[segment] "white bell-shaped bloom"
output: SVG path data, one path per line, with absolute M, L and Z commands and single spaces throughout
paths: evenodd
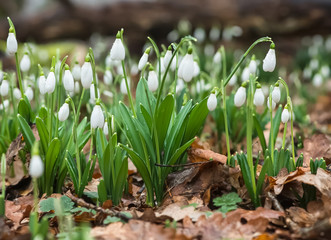
M 321 74 L 317 73 L 318 74 L 315 74 L 313 78 L 313 82 L 312 82 L 315 87 L 319 87 L 321 86 L 323 82 L 323 78 L 322 78 Z
M 38 84 L 39 90 L 42 95 L 45 95 L 47 91 L 46 88 L 46 79 L 44 75 L 42 75 L 39 77 Z
M 217 51 L 214 56 L 213 59 L 213 63 L 216 64 L 220 64 L 221 62 L 221 55 L 220 51 Z
M 290 118 L 290 114 L 287 108 L 283 108 L 285 109 L 282 111 L 281 117 L 281 121 L 284 123 L 288 122 L 288 121 Z
M 249 80 L 250 75 L 250 71 L 249 67 L 245 67 L 242 72 L 241 77 L 241 81 L 244 82 L 248 80 Z
M 8 95 L 9 89 L 9 82 L 7 80 L 3 80 L 1 85 L 0 88 L 0 95 L 3 97 Z
M 176 89 L 176 93 L 178 93 L 182 91 L 185 87 L 185 84 L 183 80 L 182 79 L 178 79 L 177 82 Z
M 148 77 L 148 82 L 147 80 L 149 90 L 153 92 L 157 90 L 158 88 L 159 83 L 158 80 L 156 72 L 153 69 L 151 72 L 150 70 Z
M 168 64 L 169 65 L 172 55 L 172 51 L 171 50 L 167 50 L 165 54 L 163 63 L 165 68 L 167 68 Z
M 108 122 L 107 121 L 104 123 L 103 130 L 104 135 L 108 136 L 108 131 L 109 133 L 108 126 Z
M 237 81 L 237 76 L 235 73 L 230 79 L 228 83 L 229 85 L 230 86 L 234 86 Z
M 234 98 L 234 102 L 235 106 L 239 107 L 243 105 L 245 103 L 246 97 L 246 87 L 245 89 L 242 85 L 237 91 L 235 94 Z
M 164 73 L 166 69 L 164 65 L 164 57 L 160 57 L 160 61 L 161 73 Z M 157 68 L 159 71 L 159 64 L 157 64 Z
M 76 94 L 80 93 L 80 84 L 77 80 L 77 82 L 75 82 L 74 93 Z
M 328 65 L 323 65 L 320 70 L 321 74 L 324 78 L 328 78 L 330 74 L 330 69 Z
M 135 63 L 134 62 L 131 66 L 130 70 L 130 74 L 133 76 L 137 75 L 139 72 L 138 65 Z
M 212 111 L 216 109 L 217 103 L 217 99 L 216 94 L 212 93 L 208 98 L 207 102 L 207 106 L 210 112 L 211 111 Z
M 104 82 L 107 86 L 108 85 L 112 84 L 113 80 L 113 76 L 110 70 L 108 69 L 107 69 L 104 74 Z
M 200 73 L 200 69 L 199 65 L 197 61 L 194 61 L 194 68 L 193 77 L 197 77 Z
M 315 58 L 311 59 L 311 60 L 309 64 L 309 66 L 313 71 L 317 69 L 318 69 L 319 65 L 319 63 L 318 59 Z
M 145 52 L 144 52 L 139 61 L 138 66 L 139 71 L 140 71 L 144 68 L 148 61 L 148 54 Z
M 200 27 L 199 27 L 195 29 L 193 33 L 193 35 L 197 40 L 198 42 L 202 42 L 204 41 L 206 37 L 206 33 L 204 29 Z
M 254 105 L 258 106 L 262 106 L 264 102 L 264 96 L 263 92 L 261 88 L 257 88 L 254 95 L 254 99 L 253 101 Z
M 183 79 L 185 82 L 189 82 L 192 80 L 194 72 L 194 66 L 193 55 L 191 54 L 186 54 L 181 63 L 178 70 L 178 77 Z
M 75 63 L 72 69 L 72 74 L 75 81 L 76 79 L 76 81 L 80 80 L 81 76 L 81 68 L 79 64 L 77 63 Z
M 276 104 L 274 100 L 272 100 L 272 105 L 271 103 L 272 109 L 273 110 L 274 110 L 276 106 Z M 270 110 L 270 107 L 269 96 L 267 99 L 267 106 Z
M 24 54 L 20 62 L 20 67 L 22 72 L 26 72 L 29 71 L 29 70 L 31 66 L 31 62 L 29 57 L 28 54 Z
M 3 101 L 0 105 L 0 110 L 7 109 L 9 105 L 9 100 L 7 99 Z
M 39 155 L 33 155 L 30 161 L 29 172 L 29 173 L 32 178 L 37 178 L 41 177 L 44 171 L 44 165 L 42 160 Z
M 257 65 L 256 60 L 252 59 L 250 62 L 248 67 L 251 74 L 255 75 L 257 70 Z
M 85 61 L 81 69 L 81 81 L 82 85 L 85 89 L 89 89 L 91 85 L 93 78 L 93 74 L 92 67 L 90 62 Z
M 59 121 L 63 122 L 64 121 L 68 119 L 69 113 L 69 105 L 68 103 L 64 103 L 60 108 L 58 113 L 58 117 Z
M 32 88 L 30 87 L 28 87 L 25 91 L 25 96 L 27 97 L 29 101 L 32 101 L 34 96 L 34 93 Z
M 263 61 L 263 70 L 266 72 L 273 72 L 275 68 L 276 64 L 276 58 L 275 49 L 271 48 L 270 48 L 266 56 Z
M 72 74 L 70 70 L 68 68 L 66 71 L 65 69 L 63 80 L 63 84 L 66 91 L 73 92 L 74 90 L 74 79 Z
M 120 90 L 122 94 L 127 95 L 128 93 L 126 86 L 125 79 L 123 78 L 120 85 Z M 130 89 L 130 84 L 129 87 Z
M 100 105 L 95 105 L 92 111 L 91 116 L 91 127 L 94 129 L 98 127 L 101 128 L 103 128 L 104 124 L 104 116 L 101 108 Z
M 16 37 L 14 33 L 10 32 L 9 33 L 7 39 L 7 52 L 12 55 L 16 53 L 17 51 L 18 45 Z
M 125 59 L 125 49 L 123 44 L 121 38 L 116 38 L 116 39 L 113 44 L 111 49 L 110 54 L 112 60 L 117 60 L 121 61 Z
M 53 71 L 51 71 L 48 75 L 46 81 L 46 92 L 48 92 L 50 94 L 54 92 L 56 83 L 55 75 Z
M 280 100 L 281 96 L 281 92 L 279 86 L 275 86 L 272 92 L 272 100 L 276 103 L 278 103 Z
M 209 34 L 209 39 L 214 42 L 219 40 L 220 39 L 220 35 L 221 33 L 219 28 L 215 26 L 213 26 L 210 31 Z
M 13 89 L 13 93 L 14 97 L 18 100 L 21 99 L 22 95 L 21 97 L 21 93 L 20 89 L 16 88 Z

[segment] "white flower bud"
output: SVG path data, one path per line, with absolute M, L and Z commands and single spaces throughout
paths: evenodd
M 106 121 L 104 124 L 103 131 L 104 135 L 108 136 L 108 124 Z
M 195 60 L 194 62 L 194 68 L 193 77 L 197 77 L 200 73 L 200 69 L 199 65 Z
M 113 80 L 113 76 L 110 70 L 106 70 L 104 74 L 104 82 L 107 86 L 108 85 L 112 84 Z
M 210 31 L 209 33 L 209 37 L 211 41 L 215 41 L 214 42 L 219 40 L 220 36 L 220 29 L 218 27 L 214 26 L 213 26 Z
M 30 87 L 28 87 L 25 92 L 25 96 L 27 97 L 29 101 L 32 101 L 34 96 L 34 93 L 32 88 Z
M 135 63 L 134 62 L 131 66 L 130 70 L 130 74 L 133 76 L 138 74 L 139 72 L 138 65 Z
M 321 74 L 324 78 L 328 78 L 330 74 L 330 69 L 328 65 L 324 65 L 323 67 L 322 65 L 320 72 L 321 70 Z
M 318 73 L 314 75 L 313 80 L 313 84 L 315 87 L 319 87 L 321 86 L 323 82 L 323 78 L 322 78 L 321 74 Z
M 192 80 L 194 71 L 194 66 L 193 55 L 191 54 L 186 54 L 181 63 L 178 70 L 178 77 L 183 79 L 185 82 L 189 82 Z
M 248 80 L 249 80 L 250 74 L 250 69 L 247 67 L 245 67 L 242 72 L 241 77 L 241 81 L 244 82 Z
M 74 93 L 76 94 L 80 93 L 80 85 L 78 81 L 76 83 L 75 81 Z
M 4 97 L 5 96 L 7 96 L 9 91 L 9 84 L 7 80 L 3 80 L 1 85 L 0 88 L 0 95 Z
M 9 100 L 7 99 L 3 101 L 4 102 L 0 104 L 0 110 L 3 110 L 3 108 L 7 109 L 9 105 Z
M 104 124 L 104 116 L 101 108 L 100 105 L 95 105 L 92 111 L 91 116 L 91 127 L 94 129 L 98 127 L 101 128 L 103 128 Z
M 164 66 L 164 57 L 160 57 L 161 72 L 162 73 L 164 73 L 166 68 Z M 159 71 L 159 64 L 157 64 L 157 68 Z
M 275 50 L 272 48 L 270 48 L 266 56 L 263 61 L 263 70 L 266 72 L 273 72 L 275 68 L 276 64 L 276 59 Z
M 48 75 L 46 81 L 46 86 L 45 84 L 46 92 L 48 92 L 50 94 L 54 92 L 56 83 L 55 75 L 53 71 L 51 71 Z
M 185 85 L 184 81 L 182 79 L 178 79 L 177 82 L 176 89 L 176 93 L 178 93 L 182 91 L 184 89 Z
M 207 106 L 210 112 L 211 111 L 212 111 L 216 109 L 217 103 L 217 98 L 215 94 L 213 93 L 211 94 L 210 95 L 207 101 Z
M 235 106 L 239 107 L 243 105 L 245 103 L 246 97 L 246 90 L 245 88 L 241 86 L 237 91 L 235 94 L 234 98 L 234 102 Z
M 275 104 L 274 100 L 272 100 L 272 110 L 274 110 L 276 106 L 276 102 Z M 268 96 L 267 102 L 267 106 L 270 110 L 269 98 Z
M 290 114 L 287 108 L 283 108 L 285 109 L 282 111 L 281 117 L 281 121 L 284 123 L 288 122 L 288 121 L 290 118 Z
M 21 99 L 22 95 L 21 97 L 21 93 L 20 89 L 16 88 L 13 89 L 13 93 L 14 97 L 18 100 Z
M 221 62 L 221 55 L 220 51 L 217 51 L 213 58 L 213 63 L 216 64 L 220 64 Z
M 148 59 L 148 54 L 145 52 L 144 52 L 140 59 L 138 64 L 138 68 L 140 71 L 144 68 L 147 63 Z
M 237 76 L 235 73 L 231 78 L 228 83 L 230 87 L 231 86 L 234 86 L 237 81 Z
M 58 117 L 59 121 L 63 122 L 64 121 L 68 119 L 69 113 L 69 105 L 68 103 L 64 103 L 60 108 L 58 113 Z
M 66 91 L 73 92 L 74 90 L 74 79 L 72 74 L 70 70 L 65 70 L 63 80 L 63 84 Z
M 165 54 L 163 63 L 165 68 L 169 65 L 172 55 L 172 51 L 171 50 L 167 50 Z M 174 59 L 173 60 L 174 62 Z
M 257 64 L 255 60 L 251 60 L 248 67 L 251 74 L 255 75 L 256 73 L 257 68 Z
M 199 42 L 203 42 L 205 40 L 206 36 L 205 30 L 203 28 L 199 27 L 195 29 L 193 35 L 197 40 Z
M 79 64 L 77 62 L 72 69 L 72 73 L 74 80 L 78 81 L 79 79 L 80 81 L 81 75 L 81 68 Z
M 309 64 L 309 67 L 313 70 L 314 70 L 318 69 L 319 65 L 319 63 L 318 59 L 315 58 L 311 60 Z
M 110 54 L 112 60 L 117 60 L 121 61 L 125 59 L 125 49 L 121 39 L 117 37 L 113 44 L 111 49 Z
M 44 75 L 43 75 L 39 77 L 38 84 L 40 92 L 42 95 L 45 95 L 47 91 L 46 90 L 46 79 Z
M 153 70 L 154 71 L 150 71 L 148 77 L 148 86 L 149 90 L 153 92 L 157 90 L 158 88 L 159 83 L 158 80 L 156 72 Z
M 278 103 L 280 101 L 281 95 L 280 88 L 277 86 L 275 86 L 272 92 L 272 100 L 276 103 Z
M 7 42 L 7 52 L 12 55 L 16 53 L 17 51 L 18 45 L 15 34 L 10 32 L 8 35 Z
M 41 156 L 35 155 L 31 158 L 30 162 L 29 171 L 30 176 L 34 178 L 38 178 L 41 177 L 44 171 L 44 166 L 43 162 L 40 157 Z
M 258 106 L 262 106 L 264 102 L 264 96 L 263 92 L 261 88 L 257 88 L 254 95 L 254 101 L 253 99 L 254 105 Z
M 26 72 L 30 69 L 31 65 L 31 62 L 29 57 L 28 54 L 24 54 L 24 55 L 21 60 L 20 65 L 20 69 L 21 67 L 22 72 Z
M 123 78 L 120 85 L 120 90 L 122 94 L 127 95 L 128 94 L 126 86 L 125 79 Z M 130 89 L 130 84 L 129 87 Z
M 93 78 L 93 74 L 92 67 L 90 62 L 84 62 L 84 63 L 81 69 L 81 81 L 82 85 L 85 89 L 89 89 L 91 85 Z

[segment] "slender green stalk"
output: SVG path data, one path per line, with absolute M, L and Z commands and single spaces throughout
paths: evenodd
M 270 122 L 270 145 L 271 163 L 273 167 L 274 165 L 274 140 L 273 123 L 273 117 L 272 100 L 272 94 L 273 88 L 274 87 L 270 86 L 269 100 L 269 104 Z M 275 169 L 273 168 L 272 168 L 273 170 Z M 272 174 L 274 174 L 273 172 Z
M 282 149 L 285 149 L 286 136 L 287 128 L 287 122 L 285 122 L 284 127 L 283 137 L 282 144 Z
M 125 64 L 124 60 L 121 61 L 122 65 L 123 73 L 125 81 L 127 92 L 129 100 L 130 105 L 132 110 L 133 116 L 136 118 L 137 117 L 134 106 L 129 85 L 126 72 L 125 68 Z
M 21 93 L 21 97 L 24 98 L 24 87 L 22 83 L 22 78 L 21 74 L 20 67 L 18 59 L 18 55 L 16 51 L 15 56 L 16 66 L 18 79 L 19 81 L 19 86 Z
M 6 169 L 6 161 L 5 154 L 2 154 L 1 159 L 1 168 L 2 186 L 2 193 L 0 197 L 0 217 L 3 216 L 5 216 L 5 205 L 6 187 L 5 183 Z
M 95 99 L 99 98 L 97 88 L 98 90 L 97 85 L 96 72 L 95 61 L 94 54 L 92 48 L 89 48 L 89 54 L 91 61 L 92 70 L 93 74 L 93 80 L 92 84 L 94 84 Z
M 33 211 L 38 212 L 38 197 L 39 193 L 38 186 L 38 182 L 37 178 L 34 177 L 32 180 L 33 182 L 33 194 L 34 200 Z

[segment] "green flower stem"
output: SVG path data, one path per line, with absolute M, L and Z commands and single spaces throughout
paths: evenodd
M 239 67 L 244 60 L 252 49 L 258 44 L 264 42 L 269 42 L 273 43 L 272 39 L 269 37 L 262 37 L 254 42 L 247 50 L 241 58 L 235 67 L 231 72 L 229 76 L 226 78 L 225 82 L 225 86 L 226 86 Z
M 21 93 L 21 97 L 24 98 L 24 90 L 23 86 L 24 87 L 22 83 L 22 77 L 20 69 L 19 61 L 18 60 L 18 55 L 16 51 L 15 56 L 16 66 L 18 79 L 19 81 L 19 86 Z
M 226 101 L 226 90 L 224 82 L 224 80 L 226 77 L 226 55 L 224 47 L 222 45 L 221 49 L 222 63 L 222 69 L 223 77 L 221 81 L 221 89 L 222 95 L 223 109 L 224 113 L 223 114 L 224 118 L 225 130 L 226 139 L 227 155 L 227 164 L 230 165 L 230 158 L 231 154 L 230 149 L 229 132 L 228 125 L 227 108 Z
M 92 70 L 93 74 L 93 80 L 92 84 L 94 84 L 95 99 L 99 98 L 97 88 L 98 90 L 97 86 L 96 73 L 95 61 L 94 54 L 92 48 L 89 48 L 89 54 L 91 61 Z
M 3 97 L 1 95 L 0 98 L 1 96 L 1 101 L 3 109 L 2 108 L 3 112 L 3 121 L 5 124 L 5 131 L 7 132 L 7 136 L 10 141 L 10 135 L 9 124 L 7 124 L 7 115 L 8 115 L 10 114 L 6 114 L 6 111 Z
M 83 88 L 79 102 L 77 109 L 77 120 L 76 118 L 77 124 L 79 119 L 80 113 L 80 111 L 82 103 L 85 93 L 85 88 Z
M 282 149 L 285 149 L 286 136 L 287 126 L 287 121 L 284 125 L 283 139 L 282 142 Z
M 274 166 L 274 141 L 273 124 L 273 117 L 272 100 L 272 96 L 273 86 L 270 86 L 269 99 L 269 104 L 270 122 L 270 150 L 271 160 L 272 166 Z M 273 169 L 275 168 L 271 168 Z M 272 174 L 274 174 L 273 172 Z
M 127 92 L 129 100 L 130 105 L 132 110 L 133 116 L 136 118 L 137 117 L 134 106 L 132 98 L 131 93 L 129 86 L 126 72 L 125 68 L 125 64 L 124 60 L 121 61 L 122 65 L 123 73 L 125 81 Z
M 33 183 L 33 191 L 34 203 L 33 210 L 34 212 L 38 212 L 38 197 L 39 193 L 38 186 L 38 182 L 37 178 L 34 178 L 32 179 Z
M 254 168 L 252 152 L 252 147 L 253 117 L 253 109 L 254 107 L 253 103 L 254 89 L 256 78 L 251 75 L 250 77 L 248 90 L 247 105 L 246 117 L 247 125 L 246 133 L 247 151 L 247 159 L 248 165 L 250 172 L 251 181 L 254 198 L 252 199 L 255 206 L 259 205 L 258 204 L 258 197 L 256 187 Z

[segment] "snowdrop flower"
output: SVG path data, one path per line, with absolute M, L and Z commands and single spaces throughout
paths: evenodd
M 91 126 L 93 129 L 98 128 L 96 127 L 103 128 L 104 126 L 104 116 L 101 108 L 98 102 L 97 102 L 92 111 L 91 116 Z
M 74 79 L 72 74 L 70 70 L 69 71 L 69 67 L 66 63 L 65 68 L 65 70 L 63 80 L 63 84 L 66 91 L 73 92 L 74 90 Z
M 261 86 L 258 86 L 256 90 L 254 95 L 254 99 L 253 101 L 254 105 L 258 106 L 262 106 L 264 102 L 264 96 L 263 92 L 261 88 Z
M 74 92 L 75 94 L 79 94 L 80 92 L 80 85 L 78 81 L 76 83 L 75 81 Z
M 200 69 L 199 65 L 197 61 L 194 61 L 194 68 L 193 77 L 195 77 L 199 75 L 200 73 Z
M 40 157 L 39 155 L 33 155 L 30 161 L 29 172 L 30 176 L 34 178 L 38 178 L 41 177 L 44 171 L 44 166 L 43 162 Z
M 317 59 L 315 58 L 311 60 L 309 64 L 309 66 L 312 70 L 316 70 L 319 66 L 319 63 Z
M 42 95 L 45 95 L 47 91 L 46 88 L 46 79 L 44 75 L 42 75 L 39 77 L 38 84 L 39 90 Z
M 54 72 L 54 68 L 52 68 L 47 77 L 45 86 L 46 90 L 49 94 L 53 93 L 55 89 L 56 81 Z
M 250 62 L 248 67 L 251 74 L 255 75 L 257 70 L 257 64 L 254 56 L 253 56 L 251 61 Z
M 85 89 L 89 89 L 93 80 L 93 74 L 92 67 L 90 61 L 90 57 L 88 56 L 86 56 L 85 61 L 81 69 L 81 81 L 82 85 Z
M 74 80 L 78 81 L 79 79 L 80 81 L 81 73 L 81 68 L 78 62 L 76 61 L 72 69 L 72 73 Z
M 275 46 L 275 45 L 273 42 L 270 46 L 270 48 L 266 56 L 263 61 L 263 70 L 266 72 L 273 72 L 275 68 L 276 64 Z
M 210 31 L 209 34 L 209 38 L 211 41 L 215 41 L 214 42 L 219 40 L 220 36 L 220 29 L 218 27 L 214 26 L 213 26 Z
M 205 40 L 206 36 L 205 30 L 203 28 L 199 27 L 195 29 L 193 35 L 197 40 L 199 42 L 203 42 Z
M 18 100 L 21 99 L 22 95 L 21 97 L 21 93 L 20 89 L 16 88 L 13 89 L 13 93 L 14 97 Z
M 103 127 L 103 131 L 104 135 L 108 136 L 108 124 L 106 120 Z
M 165 68 L 169 65 L 172 55 L 171 46 L 169 46 L 168 49 L 165 54 L 163 63 Z
M 1 85 L 0 88 L 0 95 L 3 97 L 8 95 L 9 89 L 9 84 L 7 80 L 3 80 Z
M 241 75 L 241 81 L 244 82 L 248 80 L 249 80 L 250 75 L 250 71 L 249 67 L 245 67 L 243 70 L 242 74 Z
M 274 110 L 276 106 L 276 102 L 275 104 L 274 100 L 272 100 L 272 105 L 271 103 L 272 109 L 273 110 Z M 267 103 L 267 107 L 270 109 L 269 97 L 268 96 Z
M 103 79 L 105 84 L 108 85 L 112 84 L 113 80 L 113 76 L 110 70 L 111 69 L 107 69 L 104 74 L 104 79 Z
M 278 103 L 280 101 L 281 95 L 280 89 L 278 84 L 277 82 L 272 92 L 272 100 L 276 103 Z
M 98 96 L 95 96 L 95 91 L 94 87 L 95 87 L 93 83 L 90 87 L 90 103 L 94 104 L 96 99 L 98 99 L 100 95 L 99 89 L 97 89 L 97 92 Z
M 213 63 L 216 64 L 220 64 L 221 62 L 221 55 L 220 51 L 217 51 L 214 56 L 213 59 Z
M 3 101 L 1 105 L 0 103 L 0 110 L 7 109 L 9 105 L 9 100 L 7 99 Z
M 21 60 L 20 65 L 20 69 L 21 67 L 22 72 L 26 72 L 30 69 L 31 65 L 31 62 L 29 57 L 27 53 L 25 53 Z
M 330 74 L 330 69 L 328 65 L 323 65 L 320 70 L 321 74 L 324 78 L 328 78 Z
M 215 53 L 215 48 L 213 44 L 209 44 L 209 43 L 205 45 L 204 49 L 204 53 L 206 56 L 210 56 L 209 57 L 214 55 Z
M 58 117 L 59 121 L 63 122 L 64 121 L 68 119 L 69 113 L 69 105 L 67 101 L 66 99 L 66 101 L 60 108 L 58 113 Z
M 234 86 L 237 81 L 237 76 L 235 73 L 231 78 L 228 83 L 230 87 L 231 86 Z
M 171 64 L 170 67 L 171 71 L 175 71 L 177 66 L 176 67 L 177 63 L 177 60 L 179 63 L 179 59 L 178 56 L 175 56 L 173 60 L 172 60 L 170 64 Z
M 303 71 L 303 76 L 306 80 L 307 79 L 311 78 L 312 75 L 312 71 L 310 67 L 306 67 Z
M 135 74 L 136 76 L 139 72 L 138 65 L 135 63 L 134 62 L 131 66 L 130 70 L 130 74 L 134 76 Z
M 282 112 L 281 117 L 281 121 L 284 123 L 288 122 L 288 121 L 290 118 L 290 114 L 288 110 L 288 108 L 286 105 L 284 109 Z
M 34 93 L 32 88 L 30 87 L 28 87 L 25 92 L 25 96 L 27 97 L 29 101 L 32 101 L 34 96 Z
M 120 85 L 120 90 L 122 94 L 127 95 L 128 94 L 126 86 L 125 80 L 123 77 Z M 129 87 L 130 89 L 130 84 Z M 129 85 L 129 82 L 128 83 Z
M 140 71 L 144 68 L 148 61 L 148 57 L 151 50 L 151 49 L 149 46 L 145 51 L 141 57 L 139 61 L 138 66 L 139 71 Z
M 185 85 L 184 81 L 182 79 L 178 79 L 177 82 L 176 89 L 176 93 L 178 93 L 182 91 L 184 89 Z
M 159 83 L 158 80 L 156 72 L 152 69 L 154 68 L 150 68 L 150 70 L 148 76 L 148 82 L 147 80 L 149 90 L 153 92 L 157 90 L 158 88 Z
M 321 86 L 323 82 L 323 78 L 322 78 L 321 74 L 318 73 L 314 75 L 313 80 L 313 84 L 315 87 L 319 87 Z
M 106 97 L 113 98 L 113 96 L 114 96 L 112 92 L 107 90 L 104 90 L 103 93 Z
M 194 64 L 192 52 L 192 51 L 191 47 L 188 51 L 188 52 L 183 59 L 179 67 L 178 72 L 178 77 L 182 79 L 186 82 L 190 82 L 192 80 L 194 71 Z
M 217 98 L 215 93 L 214 93 L 210 94 L 210 95 L 207 101 L 207 106 L 210 112 L 211 111 L 212 111 L 216 109 L 217 103 Z
M 121 39 L 121 32 L 119 31 L 116 36 L 116 39 L 113 44 L 111 49 L 110 54 L 112 60 L 117 60 L 121 61 L 125 59 L 125 49 Z
M 246 99 L 246 88 L 243 86 L 241 86 L 237 91 L 235 94 L 234 98 L 234 102 L 235 106 L 239 107 L 243 105 Z
M 10 27 L 9 32 L 7 39 L 7 52 L 11 55 L 15 54 L 17 51 L 18 45 L 16 37 L 14 33 L 14 29 Z

